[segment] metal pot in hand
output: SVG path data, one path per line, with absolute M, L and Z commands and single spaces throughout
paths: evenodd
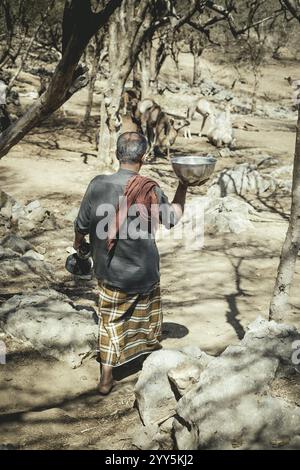
M 209 155 L 205 156 L 193 156 L 175 156 L 171 158 L 171 163 L 174 171 L 177 176 L 182 183 L 191 186 L 197 186 L 202 182 L 210 177 L 214 171 L 217 160 L 213 157 Z

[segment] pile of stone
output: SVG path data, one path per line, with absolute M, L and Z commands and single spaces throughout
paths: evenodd
M 40 260 L 44 259 L 43 255 L 36 251 L 31 243 L 26 240 L 18 235 L 12 233 L 5 236 L 0 242 L 0 247 L 2 255 L 2 258 L 4 258 L 5 253 L 13 253 L 16 257 L 19 255 L 23 257 L 30 257 L 34 259 Z
M 206 78 L 205 77 L 197 87 L 196 94 L 204 96 L 212 96 L 214 101 L 219 103 L 222 107 L 224 103 L 230 101 L 231 105 L 231 111 L 238 114 L 247 115 L 252 113 L 252 97 L 237 95 L 231 89 L 227 89 L 210 79 Z M 263 100 L 258 100 L 255 111 L 253 114 L 257 116 L 266 117 L 274 119 L 295 119 L 296 115 L 295 110 L 291 107 L 280 104 L 268 103 Z
M 193 229 L 195 222 L 200 229 L 204 227 L 206 232 L 221 233 L 232 233 L 239 234 L 254 228 L 253 221 L 265 222 L 271 220 L 264 218 L 256 211 L 252 205 L 246 202 L 246 198 L 268 194 L 283 187 L 287 190 L 291 183 L 291 179 L 286 179 L 292 170 L 292 167 L 283 167 L 282 169 L 272 170 L 272 176 L 259 170 L 273 165 L 277 165 L 277 160 L 262 154 L 257 164 L 247 163 L 240 164 L 232 168 L 222 170 L 213 181 L 205 197 L 195 196 L 186 206 L 185 213 L 179 224 L 173 230 L 174 233 L 181 231 L 188 234 L 188 241 L 190 244 L 196 241 L 198 242 L 201 235 Z M 186 225 L 192 229 L 184 231 Z
M 163 350 L 155 352 L 145 361 L 135 389 L 137 404 L 143 424 L 134 438 L 134 445 L 141 449 L 168 449 L 177 448 L 181 450 L 204 449 L 271 449 L 275 448 L 298 449 L 300 444 L 300 402 L 298 390 L 300 380 L 298 368 L 293 362 L 296 344 L 300 337 L 299 332 L 293 326 L 266 321 L 260 317 L 251 324 L 244 338 L 239 344 L 229 347 L 218 357 L 209 356 L 197 348 L 181 350 Z
M 11 295 L 10 299 L 3 302 L 0 308 L 0 326 L 2 331 L 19 341 L 23 341 L 27 346 L 39 352 L 46 357 L 50 356 L 65 362 L 74 368 L 79 366 L 85 357 L 96 352 L 98 329 L 96 313 L 92 307 L 75 307 L 67 296 L 56 291 L 49 287 L 55 285 L 55 273 L 52 266 L 44 261 L 43 250 L 42 246 L 35 247 L 27 240 L 14 233 L 10 233 L 0 240 L 0 268 L 1 288 Z M 35 213 L 37 220 L 43 213 L 39 205 L 25 207 L 28 214 Z M 5 209 L 14 213 L 20 207 L 8 199 Z
M 54 281 L 54 272 L 52 266 L 44 261 L 44 257 L 41 248 L 36 248 L 29 242 L 18 235 L 11 233 L 4 237 L 0 242 L 0 269 L 1 287 L 11 292 L 17 292 L 26 290 L 36 285 L 46 285 Z
M 33 232 L 37 229 L 49 230 L 57 228 L 57 223 L 54 216 L 50 211 L 43 207 L 39 200 L 35 200 L 24 206 L 9 195 L 3 191 L 0 191 L 0 222 L 7 227 L 14 227 L 14 230 L 18 232 L 21 236 L 25 236 L 30 233 Z
M 294 120 L 297 116 L 295 111 L 291 107 L 280 105 L 278 105 L 274 106 L 273 104 L 263 103 L 259 105 L 258 105 L 255 113 L 256 115 L 273 119 L 282 119 L 286 120 L 287 119 Z
M 242 196 L 246 195 L 249 193 L 255 194 L 259 196 L 267 192 L 273 192 L 276 187 L 276 182 L 273 177 L 263 174 L 257 170 L 257 165 L 249 163 L 244 163 L 238 165 L 233 168 L 223 170 L 219 174 L 212 182 L 212 184 L 208 191 L 208 195 L 211 197 L 224 197 L 232 194 L 236 194 Z
M 252 206 L 236 196 L 224 196 L 226 197 L 214 198 L 208 198 L 205 213 L 205 226 L 207 231 L 214 233 L 218 232 L 221 233 L 233 233 L 238 234 L 244 231 L 252 230 L 254 227 L 250 219 L 252 214 L 255 212 Z
M 46 357 L 53 357 L 68 364 L 72 368 L 78 367 L 86 357 L 95 353 L 97 346 L 97 337 L 98 333 L 97 318 L 94 310 L 90 308 L 76 307 L 71 303 L 68 297 L 52 289 L 40 289 L 29 294 L 17 295 L 12 297 L 0 307 L 0 325 L 4 332 L 21 341 L 39 352 Z
M 233 233 L 238 234 L 244 231 L 252 230 L 254 226 L 250 219 L 257 219 L 258 215 L 253 207 L 238 196 L 233 195 L 222 197 L 208 196 L 206 197 L 196 196 L 186 205 L 185 212 L 179 223 L 174 227 L 173 231 L 175 239 L 179 239 L 179 233 L 186 234 L 188 245 L 191 248 L 193 243 L 198 246 L 204 231 L 207 233 Z
M 286 165 L 276 169 L 272 171 L 273 178 L 275 178 L 277 183 L 278 188 L 279 188 L 285 193 L 290 194 L 292 190 L 293 169 L 293 165 Z
M 204 96 L 213 96 L 215 100 L 221 102 L 219 103 L 224 103 L 224 102 L 233 100 L 234 96 L 233 92 L 232 91 L 225 88 L 219 84 L 210 79 L 203 79 L 197 88 L 197 93 Z

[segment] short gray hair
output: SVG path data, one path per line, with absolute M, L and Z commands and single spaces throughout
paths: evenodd
M 147 140 L 144 135 L 137 132 L 125 132 L 118 137 L 117 144 L 117 157 L 120 162 L 127 163 L 140 163 L 142 160 L 142 158 L 146 152 L 148 145 Z

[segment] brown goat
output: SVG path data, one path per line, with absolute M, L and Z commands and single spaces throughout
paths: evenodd
M 139 100 L 140 100 L 141 94 L 140 92 L 133 89 L 125 89 L 125 90 L 122 96 L 121 102 L 121 106 L 123 109 L 123 113 L 124 117 L 126 115 L 128 110 L 132 111 L 132 109 L 136 107 Z
M 181 129 L 190 124 L 186 119 L 174 121 L 174 119 L 169 117 L 155 101 L 150 99 L 146 99 L 138 103 L 132 115 L 133 121 L 137 124 L 139 131 L 144 133 L 147 137 L 149 144 L 148 155 L 153 151 L 154 155 L 157 154 L 159 149 L 166 149 L 168 158 L 170 151 L 170 147 L 174 144 L 180 130 Z

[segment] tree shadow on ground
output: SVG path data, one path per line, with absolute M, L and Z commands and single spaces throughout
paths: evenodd
M 226 313 L 226 319 L 228 323 L 232 326 L 236 333 L 239 340 L 243 339 L 244 335 L 245 335 L 245 331 L 243 327 L 238 318 L 240 312 L 237 306 L 237 299 L 241 296 L 246 296 L 247 294 L 241 286 L 242 277 L 240 272 L 240 268 L 242 263 L 244 259 L 243 257 L 239 258 L 237 263 L 233 261 L 227 253 L 227 257 L 229 258 L 233 268 L 235 276 L 236 292 L 226 295 L 225 296 L 229 309 Z

